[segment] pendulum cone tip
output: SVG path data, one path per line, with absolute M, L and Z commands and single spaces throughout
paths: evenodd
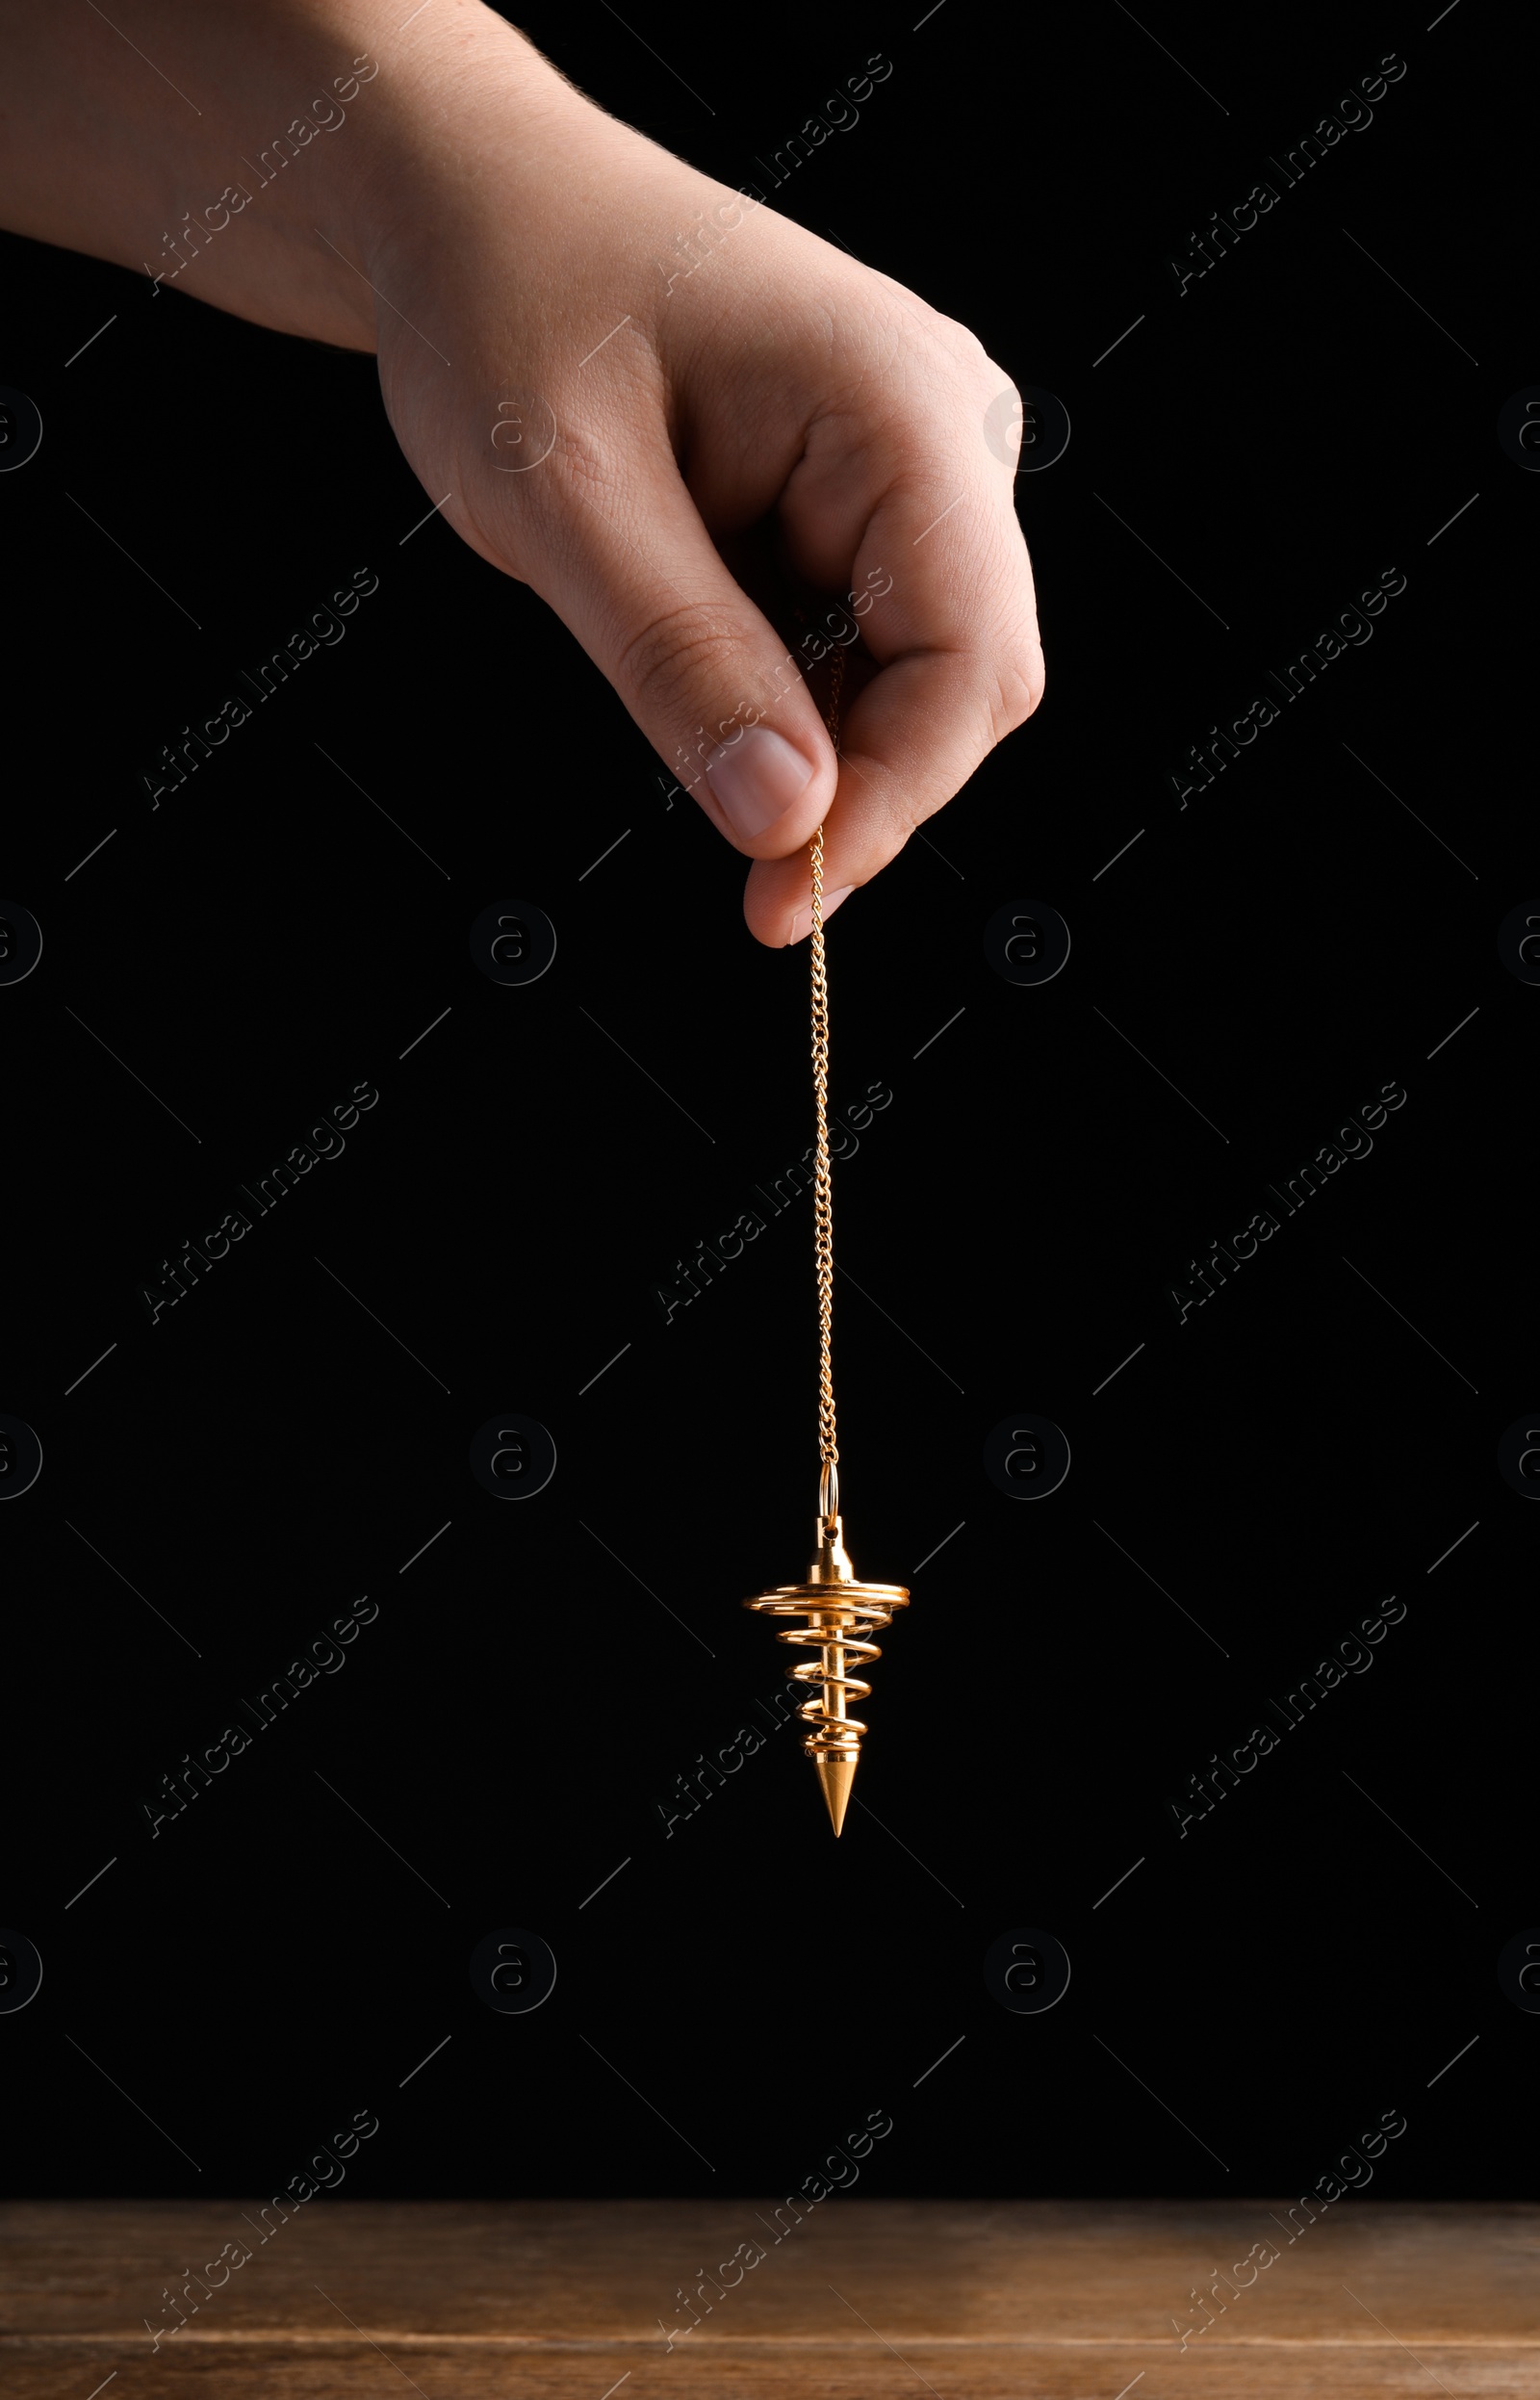
M 834 1834 L 837 1838 L 841 1832 L 855 1775 L 857 1762 L 854 1758 L 817 1757 L 814 1762 L 823 1794 Z

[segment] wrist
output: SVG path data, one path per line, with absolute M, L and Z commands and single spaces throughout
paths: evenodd
M 171 231 L 155 265 L 167 284 L 284 331 L 372 351 L 401 320 L 387 296 L 403 255 L 412 261 L 414 286 L 433 278 L 432 232 L 456 183 L 468 184 L 487 145 L 483 128 L 498 122 L 516 140 L 534 85 L 582 105 L 526 41 L 478 0 L 430 0 L 418 17 L 399 18 L 400 0 L 273 0 L 253 23 L 225 25 L 205 59 L 204 119 L 192 160 L 178 168 Z M 209 20 L 189 27 L 186 0 L 163 0 L 194 42 L 210 41 Z M 235 178 L 214 198 L 213 185 L 229 170 Z M 239 235 L 225 231 L 238 216 L 245 219 Z
M 375 323 L 383 338 L 399 329 L 401 320 L 390 304 L 398 286 L 438 305 L 464 274 L 474 281 L 487 245 L 510 241 L 527 256 L 538 243 L 541 215 L 551 204 L 554 179 L 575 167 L 584 129 L 603 123 L 603 115 L 572 88 L 525 37 L 477 0 L 450 0 L 431 38 L 394 65 L 388 57 L 350 203 L 356 258 L 376 290 Z

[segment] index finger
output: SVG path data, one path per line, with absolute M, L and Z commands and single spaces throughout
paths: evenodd
M 863 477 L 810 448 L 789 485 L 782 516 L 800 565 L 829 585 L 842 580 L 842 536 L 855 606 L 868 594 L 872 603 L 860 619 L 864 647 L 881 669 L 846 710 L 839 738 L 839 784 L 825 821 L 824 885 L 832 891 L 869 881 L 904 845 L 911 832 L 954 797 L 988 752 L 1030 716 L 1042 697 L 1044 672 L 1030 559 L 1013 503 L 1014 477 L 980 438 L 975 453 L 957 444 L 955 414 L 936 410 L 927 425 L 908 428 L 907 449 L 857 529 Z M 782 943 L 808 932 L 808 868 L 801 846 L 783 858 L 756 862 L 744 894 L 746 920 L 760 941 Z M 869 452 L 862 464 L 880 474 L 885 460 Z

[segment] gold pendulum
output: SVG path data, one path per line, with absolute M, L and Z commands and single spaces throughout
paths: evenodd
M 827 1128 L 828 1007 L 822 912 L 823 825 L 811 840 L 811 1016 L 816 1114 L 814 1217 L 820 1346 L 819 1446 L 821 1463 L 815 1554 L 806 1583 L 769 1589 L 742 1605 L 773 1618 L 804 1619 L 778 1632 L 779 1641 L 815 1654 L 788 1668 L 788 1679 L 811 1690 L 797 1713 L 808 1728 L 802 1745 L 814 1764 L 835 1836 L 840 1835 L 866 1725 L 848 1712 L 848 1701 L 865 1699 L 872 1687 L 856 1671 L 882 1654 L 868 1635 L 888 1625 L 895 1611 L 909 1605 L 908 1587 L 859 1581 L 844 1546 L 839 1503 L 835 1412 L 831 1365 L 832 1253 L 831 1176 Z M 836 748 L 844 653 L 834 650 L 829 730 Z

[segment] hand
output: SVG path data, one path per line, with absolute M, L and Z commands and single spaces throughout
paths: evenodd
M 588 102 L 480 0 L 442 0 L 400 20 L 377 0 L 138 0 L 132 73 L 120 36 L 99 10 L 0 0 L 0 62 L 12 106 L 0 157 L 0 220 L 138 268 L 151 249 L 179 291 L 280 328 L 377 351 L 386 407 L 426 492 L 481 555 L 532 586 L 573 631 L 659 753 L 751 867 L 744 912 L 757 939 L 776 945 L 808 931 L 808 839 L 825 822 L 825 914 L 877 872 L 1039 702 L 1044 682 L 1030 567 L 1013 505 L 1014 474 L 984 438 L 985 414 L 1011 386 L 973 336 L 891 280 L 695 171 Z M 784 612 L 788 587 L 816 618 L 838 600 L 837 638 L 850 642 L 838 761 L 798 663 L 821 639 Z M 233 188 L 191 224 L 188 193 L 213 197 L 240 161 L 285 124 L 301 149 L 244 202 Z
M 808 840 L 825 821 L 825 913 L 877 873 L 1037 705 L 1044 685 L 1031 570 L 1013 504 L 1014 475 L 984 440 L 984 414 L 1010 382 L 972 335 L 885 276 L 687 167 L 581 98 L 496 19 L 458 65 L 424 65 L 419 111 L 434 135 L 377 183 L 366 272 L 391 303 L 375 310 L 380 379 L 392 424 L 425 490 L 473 548 L 539 593 L 580 641 L 671 769 L 733 845 L 752 860 L 744 914 L 759 941 L 780 945 L 809 931 Z M 743 585 L 761 581 L 771 550 L 795 584 L 845 600 L 836 621 L 875 663 L 849 657 L 837 761 L 798 661 L 800 627 L 777 629 Z

